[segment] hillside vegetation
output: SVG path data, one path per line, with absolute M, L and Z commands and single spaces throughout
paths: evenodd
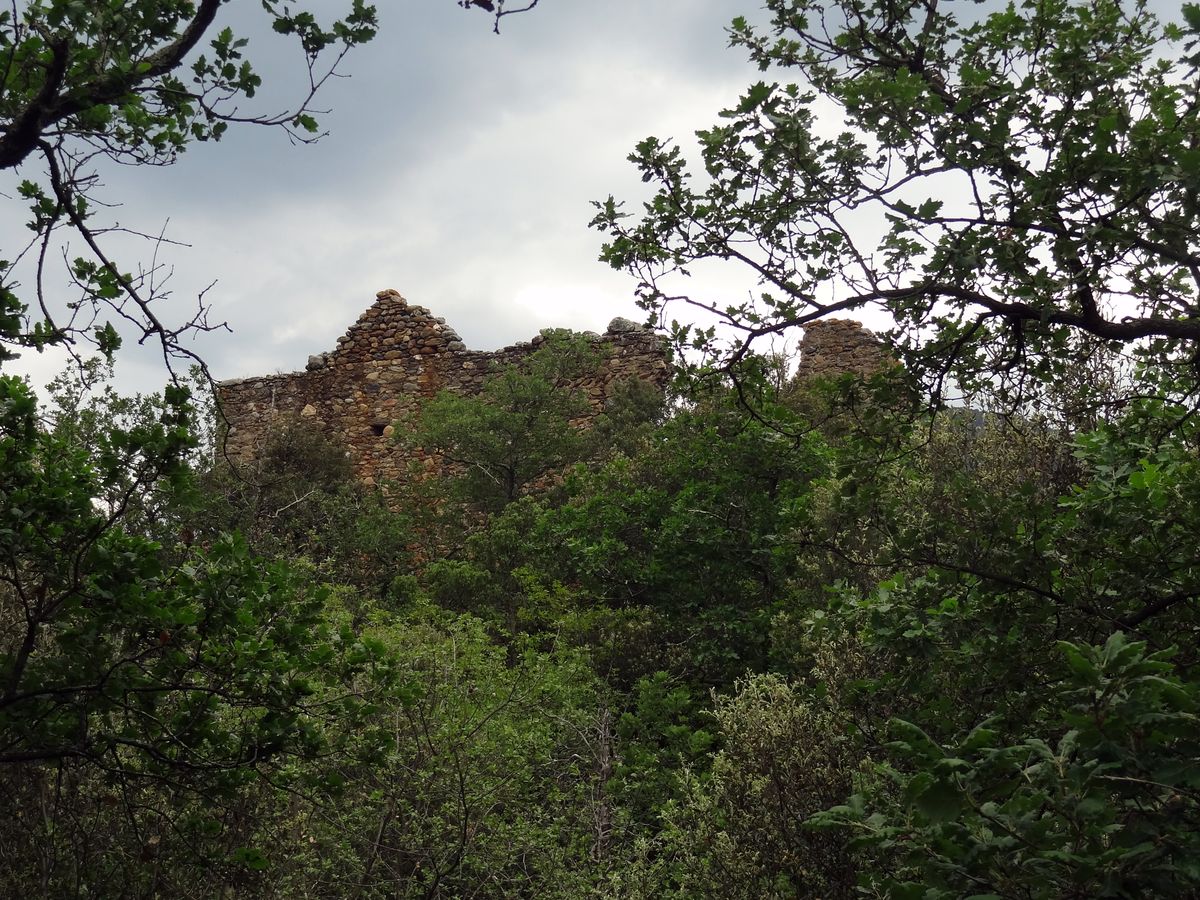
M 0 285 L 0 355 L 58 344 L 77 354 L 73 375 L 40 392 L 13 374 L 0 375 L 0 895 L 17 897 L 1064 898 L 1200 896 L 1200 314 L 1200 105 L 1197 6 L 1170 26 L 1136 3 L 1038 1 L 958 18 L 935 2 L 769 0 L 766 30 L 735 20 L 732 40 L 781 81 L 756 85 L 700 139 L 704 170 L 691 173 L 683 150 L 651 137 L 631 157 L 653 193 L 636 216 L 612 198 L 596 205 L 605 261 L 634 274 L 649 314 L 689 309 L 702 319 L 674 325 L 677 379 L 668 397 L 629 383 L 587 431 L 570 426 L 582 400 L 549 381 L 572 342 L 551 340 L 522 366 L 496 370 L 479 397 L 442 396 L 396 429 L 398 444 L 434 448 L 454 462 L 440 475 L 367 488 L 351 479 L 344 451 L 319 432 L 282 419 L 251 467 L 226 463 L 204 379 L 175 378 L 160 395 L 125 398 L 105 386 L 122 319 L 178 364 L 189 328 L 163 324 L 145 284 L 108 259 L 91 221 L 92 161 L 167 162 L 191 140 L 217 138 L 258 84 L 233 33 L 213 35 L 203 62 L 179 70 L 219 4 L 43 2 L 0 13 L 9 73 L 1 103 L 0 168 L 43 166 L 19 190 L 43 256 L 58 228 L 73 229 L 92 255 L 69 264 L 79 298 L 56 308 L 40 277 L 27 291 L 7 273 Z M 891 315 L 890 364 L 873 374 L 797 379 L 792 361 L 766 353 L 762 339 L 872 305 Z M 266 1 L 275 30 L 298 39 L 310 66 L 374 35 L 374 11 L 357 0 L 337 23 Z M 748 266 L 761 290 L 744 302 L 716 306 L 688 287 L 711 264 Z M 276 124 L 302 137 L 317 130 L 306 102 Z M 833 137 L 816 120 L 819 104 L 838 110 L 847 130 Z M 884 228 L 859 234 L 846 216 L 875 208 Z M 472 2 L 500 20 L 505 4 Z

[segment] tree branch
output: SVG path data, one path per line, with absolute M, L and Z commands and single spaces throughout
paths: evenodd
M 67 61 L 67 44 L 64 38 L 51 44 L 54 56 L 43 87 L 10 129 L 0 139 L 0 169 L 10 168 L 23 162 L 38 145 L 40 137 L 47 129 L 66 118 L 91 108 L 116 102 L 139 86 L 177 68 L 211 25 L 221 4 L 221 0 L 201 0 L 194 17 L 176 40 L 147 57 L 128 71 L 112 70 L 70 92 L 70 96 L 61 96 Z

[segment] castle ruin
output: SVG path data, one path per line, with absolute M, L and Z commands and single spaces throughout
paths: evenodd
M 543 336 L 492 352 L 469 350 L 451 326 L 422 306 L 409 304 L 396 290 L 379 291 L 375 301 L 337 342 L 335 350 L 310 357 L 305 371 L 225 381 L 218 384 L 218 397 L 226 428 L 225 455 L 236 463 L 253 461 L 273 426 L 296 421 L 308 422 L 345 447 L 356 477 L 371 485 L 408 479 L 413 460 L 433 466 L 437 462 L 420 448 L 400 447 L 393 438 L 396 421 L 408 418 L 443 389 L 469 396 L 479 393 L 488 375 L 506 366 L 519 363 L 546 341 Z M 666 340 L 647 327 L 617 317 L 603 335 L 592 335 L 602 360 L 597 370 L 573 386 L 584 393 L 595 415 L 603 409 L 612 385 L 626 379 L 639 379 L 664 389 L 669 376 Z M 887 355 L 876 337 L 859 323 L 847 320 L 826 320 L 808 324 L 802 344 L 797 379 L 851 372 L 868 375 L 882 367 Z
M 346 447 L 355 475 L 369 485 L 407 479 L 414 457 L 424 462 L 423 451 L 399 447 L 393 439 L 395 422 L 411 415 L 443 389 L 470 396 L 479 392 L 488 374 L 521 361 L 545 342 L 543 336 L 492 352 L 469 350 L 451 326 L 422 306 L 409 304 L 398 292 L 386 289 L 337 342 L 335 350 L 309 358 L 306 371 L 225 381 L 218 385 L 218 396 L 227 431 L 225 453 L 232 461 L 245 462 L 254 459 L 271 428 L 288 421 L 306 421 Z M 628 319 L 614 318 L 605 334 L 592 337 L 603 357 L 597 370 L 574 386 L 586 395 L 594 412 L 602 411 L 613 383 L 634 377 L 664 388 L 668 377 L 666 344 L 659 335 Z

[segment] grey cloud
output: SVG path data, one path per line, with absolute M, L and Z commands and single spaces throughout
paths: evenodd
M 116 172 L 109 178 L 110 194 L 127 202 L 120 218 L 156 229 L 169 214 L 172 235 L 195 246 L 175 253 L 177 301 L 183 306 L 214 277 L 215 317 L 229 320 L 236 333 L 206 336 L 197 345 L 221 378 L 299 368 L 308 354 L 326 350 L 382 287 L 393 287 L 450 319 L 470 345 L 487 349 L 529 337 L 545 324 L 600 329 L 613 315 L 641 316 L 632 304 L 630 280 L 595 261 L 601 238 L 586 229 L 591 200 L 641 187 L 624 159 L 636 141 L 650 132 L 686 138 L 691 130 L 711 124 L 720 103 L 730 101 L 753 74 L 738 54 L 724 49 L 724 27 L 734 11 L 718 2 L 571 4 L 544 2 L 534 14 L 510 18 L 499 38 L 487 30 L 485 17 L 470 16 L 447 3 L 387 5 L 379 38 L 347 61 L 351 78 L 334 83 L 321 100 L 333 108 L 329 136 L 315 146 L 291 147 L 278 135 L 235 129 L 220 144 L 195 147 L 172 170 Z M 267 64 L 283 66 L 286 60 L 268 55 Z
M 382 288 L 393 287 L 448 319 L 471 345 L 484 350 L 529 337 L 545 324 L 600 329 L 614 315 L 641 317 L 631 303 L 632 281 L 595 261 L 602 238 L 586 228 L 592 198 L 636 195 L 643 188 L 625 158 L 637 140 L 651 133 L 689 143 L 692 131 L 713 124 L 718 110 L 760 74 L 726 44 L 725 26 L 736 14 L 761 15 L 758 4 L 718 0 L 543 0 L 532 14 L 506 19 L 501 36 L 491 35 L 487 16 L 464 12 L 448 0 L 383 0 L 379 38 L 349 56 L 345 69 L 352 77 L 332 82 L 320 99 L 331 134 L 315 146 L 291 147 L 281 134 L 234 128 L 220 144 L 194 146 L 174 168 L 107 171 L 108 196 L 126 204 L 115 214 L 123 223 L 154 231 L 170 218 L 170 235 L 194 245 L 167 255 L 176 268 L 175 301 L 186 311 L 209 281 L 219 279 L 209 298 L 236 333 L 207 335 L 196 344 L 221 378 L 300 368 L 309 354 L 326 350 Z M 291 46 L 260 30 L 252 34 L 254 57 L 268 82 L 262 109 L 275 110 L 293 95 L 299 73 Z M 122 382 L 137 387 L 162 381 L 153 355 L 128 353 Z M 257 3 L 230 3 L 225 13 L 258 29 Z M 341 0 L 319 0 L 322 8 L 335 10 Z

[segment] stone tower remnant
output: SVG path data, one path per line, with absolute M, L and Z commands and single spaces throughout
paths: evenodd
M 823 376 L 837 376 L 847 373 L 865 376 L 876 374 L 894 363 L 879 338 L 857 321 L 845 319 L 822 319 L 804 325 L 804 336 L 799 346 L 800 358 L 796 375 L 797 381 Z

